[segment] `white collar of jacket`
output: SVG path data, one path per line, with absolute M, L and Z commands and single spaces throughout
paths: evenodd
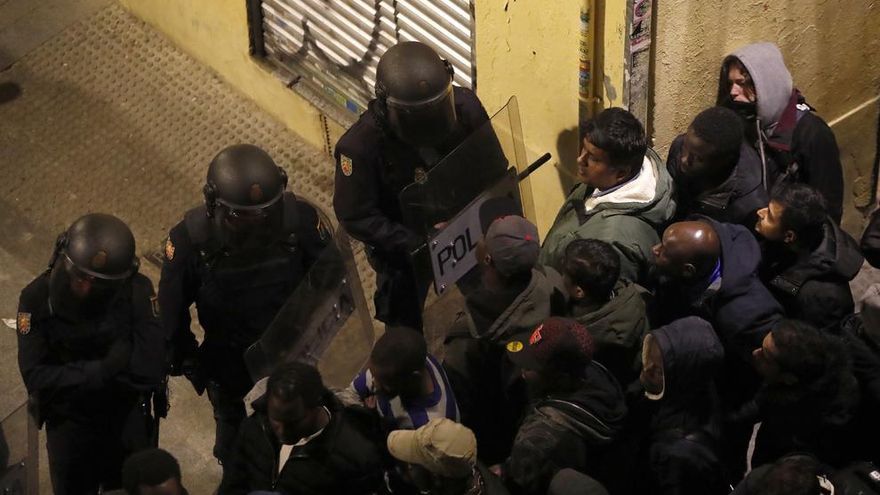
M 645 155 L 640 172 L 635 178 L 627 182 L 610 192 L 598 195 L 592 194 L 587 196 L 584 202 L 586 212 L 588 213 L 599 205 L 605 203 L 633 203 L 642 204 L 651 202 L 654 198 L 656 194 L 657 180 L 659 173 L 654 163 Z

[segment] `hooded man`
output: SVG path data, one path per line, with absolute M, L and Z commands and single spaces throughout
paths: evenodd
M 522 369 L 522 374 L 533 402 L 521 424 L 510 456 L 500 468 L 502 476 L 513 494 L 545 494 L 554 475 L 561 469 L 571 468 L 595 478 L 613 493 L 630 468 L 615 455 L 615 442 L 623 426 L 626 408 L 620 386 L 608 370 L 592 359 L 595 343 L 586 328 L 571 319 L 550 317 L 532 331 L 513 338 L 506 344 L 507 356 Z
M 768 192 L 778 182 L 799 182 L 808 184 L 820 191 L 827 201 L 830 216 L 839 224 L 843 206 L 843 176 L 838 147 L 833 132 L 824 121 L 813 113 L 813 109 L 793 85 L 791 77 L 779 48 L 773 43 L 761 42 L 744 46 L 725 57 L 721 67 L 717 103 L 737 111 L 745 121 L 747 135 L 755 144 L 764 165 L 764 179 Z
M 828 215 L 822 195 L 812 187 L 801 184 L 786 184 L 774 191 L 768 206 L 758 211 L 759 220 L 754 228 L 765 238 L 763 279 L 774 295 L 783 306 L 788 317 L 806 321 L 819 328 L 838 327 L 843 319 L 854 312 L 854 304 L 849 283 L 859 272 L 864 261 L 855 239 L 838 227 Z
M 761 257 L 758 243 L 750 231 L 742 226 L 715 222 L 702 216 L 698 221 L 679 222 L 667 227 L 661 243 L 654 248 L 656 268 L 661 280 L 656 293 L 652 322 L 663 324 L 685 316 L 700 316 L 712 324 L 725 349 L 725 364 L 718 383 L 724 392 L 722 398 L 725 411 L 737 410 L 749 402 L 760 385 L 760 379 L 751 365 L 751 350 L 760 345 L 764 337 L 783 315 L 781 307 L 758 278 L 757 272 Z M 742 421 L 735 429 L 726 429 L 724 443 L 726 464 L 733 477 L 745 466 L 745 456 L 752 425 Z
M 699 317 L 687 317 L 673 322 L 648 334 L 644 340 L 640 381 L 644 390 L 630 405 L 630 422 L 638 432 L 641 467 L 649 475 L 638 493 L 677 494 L 722 494 L 727 493 L 717 448 L 720 437 L 720 402 L 714 380 L 723 363 L 724 351 L 711 325 Z

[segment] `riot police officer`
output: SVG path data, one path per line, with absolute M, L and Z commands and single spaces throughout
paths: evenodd
M 286 190 L 287 175 L 264 150 L 252 145 L 240 144 L 223 149 L 211 162 L 203 191 L 205 203 L 187 212 L 182 221 L 172 228 L 166 242 L 159 294 L 162 321 L 171 343 L 171 375 L 186 374 L 200 395 L 206 389 L 213 408 L 216 425 L 214 455 L 222 463 L 227 460 L 240 423 L 245 416 L 243 398 L 253 385 L 242 355 L 260 337 L 327 244 L 330 238 L 315 209 Z M 205 334 L 200 346 L 192 331 L 189 309 L 194 302 Z
M 369 259 L 377 274 L 377 291 L 374 297 L 377 319 L 389 325 L 398 325 L 421 329 L 422 309 L 427 288 L 417 286 L 409 254 L 424 242 L 424 237 L 403 225 L 398 195 L 407 185 L 424 178 L 426 172 L 468 136 L 488 121 L 488 115 L 473 91 L 452 85 L 453 67 L 426 44 L 415 42 L 402 42 L 387 50 L 378 64 L 374 99 L 359 119 L 337 142 L 335 152 L 336 161 L 334 207 L 337 217 L 350 235 L 367 245 Z
M 78 219 L 58 238 L 48 270 L 40 275 L 21 292 L 17 321 L 19 367 L 30 398 L 31 409 L 40 425 L 45 422 L 51 479 L 56 494 L 98 493 L 99 486 L 106 490 L 121 487 L 120 473 L 123 459 L 132 452 L 154 446 L 157 439 L 156 425 L 151 416 L 149 396 L 163 384 L 165 372 L 165 339 L 160 323 L 152 284 L 138 269 L 134 237 L 125 223 L 112 215 L 89 214 Z

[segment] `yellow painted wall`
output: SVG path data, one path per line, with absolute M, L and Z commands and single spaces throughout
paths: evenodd
M 653 120 L 656 146 L 665 148 L 677 134 L 684 131 L 691 120 L 700 110 L 713 104 L 717 89 L 718 69 L 723 56 L 741 45 L 756 41 L 772 41 L 781 48 L 796 85 L 826 121 L 831 122 L 839 143 L 845 170 L 847 191 L 845 223 L 851 232 L 858 233 L 861 215 L 854 208 L 864 202 L 865 181 L 869 179 L 875 149 L 877 104 L 872 102 L 859 111 L 842 118 L 851 111 L 876 98 L 880 84 L 880 5 L 872 0 L 737 0 L 708 2 L 704 0 L 658 0 Z
M 701 109 L 713 103 L 718 65 L 724 54 L 742 44 L 761 39 L 779 43 L 798 86 L 826 120 L 833 121 L 877 95 L 880 80 L 880 8 L 874 0 L 656 0 L 655 68 L 652 119 L 656 147 L 662 151 Z M 524 136 L 531 159 L 549 150 L 555 157 L 530 180 L 535 218 L 542 233 L 546 232 L 573 178 L 577 152 L 578 94 L 578 50 L 581 0 L 475 0 L 477 92 L 490 114 L 496 111 L 514 94 L 519 100 Z M 157 28 L 319 149 L 326 145 L 319 111 L 249 57 L 245 0 L 120 0 L 127 8 Z M 623 58 L 626 0 L 596 0 L 596 35 L 604 41 L 594 69 L 602 107 L 621 104 L 623 96 Z M 853 186 L 854 181 L 865 180 L 874 147 L 858 146 L 861 135 L 872 139 L 877 129 L 865 129 L 878 107 L 870 104 L 863 112 L 842 119 L 835 125 L 847 169 L 847 185 L 850 191 L 864 190 L 864 184 Z M 344 129 L 330 121 L 331 143 L 337 139 Z
M 780 47 L 796 85 L 825 119 L 830 121 L 875 96 L 880 85 L 880 6 L 874 0 L 766 0 L 760 1 L 744 0 L 708 2 L 704 0 L 664 0 L 658 2 L 657 22 L 654 126 L 657 144 L 667 145 L 700 110 L 714 103 L 720 63 L 725 54 L 742 45 L 755 41 L 772 41 Z
M 478 95 L 490 112 L 499 108 L 512 94 L 518 97 L 524 137 L 531 159 L 549 150 L 555 158 L 535 173 L 530 181 L 535 210 L 534 218 L 542 235 L 549 229 L 566 193 L 574 182 L 574 175 L 579 144 L 577 137 L 578 115 L 578 47 L 580 32 L 581 0 L 555 0 L 551 2 L 535 0 L 475 0 Z M 626 4 L 624 0 L 597 0 L 593 20 L 598 38 L 606 40 L 594 70 L 594 80 L 598 81 L 602 106 L 619 105 L 623 96 L 623 58 Z
M 536 220 L 543 233 L 548 229 L 570 184 L 577 152 L 577 95 L 578 45 L 580 0 L 557 0 L 551 3 L 537 0 L 476 0 L 476 54 L 478 74 L 478 93 L 490 114 L 500 109 L 510 96 L 516 95 L 519 100 L 526 144 L 531 159 L 549 150 L 554 156 L 553 161 L 544 166 L 530 181 L 536 204 Z M 187 52 L 219 73 L 226 80 L 316 147 L 324 149 L 324 134 L 318 111 L 249 56 L 245 0 L 119 0 L 126 8 L 164 33 Z M 344 130 L 330 120 L 331 141 L 335 142 Z M 622 7 L 608 10 L 622 19 Z M 624 6 L 623 0 L 607 1 Z
M 121 4 L 133 13 L 162 32 L 184 50 L 217 72 L 234 87 L 252 99 L 311 144 L 320 149 L 325 149 L 325 135 L 319 111 L 293 91 L 285 87 L 283 82 L 269 71 L 255 63 L 248 53 L 248 31 L 245 0 L 120 0 Z M 329 124 L 332 143 L 342 134 L 342 128 L 330 120 Z
M 545 1 L 520 1 L 477 0 L 475 5 L 477 84 L 478 95 L 490 113 L 502 106 L 512 94 L 518 98 L 525 140 L 531 158 L 549 151 L 555 158 L 532 175 L 531 182 L 537 222 L 542 233 L 549 229 L 563 198 L 564 185 L 557 167 L 560 155 L 570 163 L 577 151 L 578 93 L 578 48 L 580 2 L 576 0 L 555 0 L 551 9 Z

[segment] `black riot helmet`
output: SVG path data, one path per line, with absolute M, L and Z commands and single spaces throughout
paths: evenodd
M 135 254 L 135 239 L 129 227 L 117 217 L 107 214 L 93 213 L 79 218 L 58 238 L 50 265 L 49 292 L 50 304 L 54 314 L 70 320 L 80 320 L 93 318 L 102 314 L 117 296 L 122 288 L 138 270 L 139 261 Z
M 212 161 L 209 167 L 204 193 L 208 215 L 213 218 L 215 233 L 222 246 L 229 251 L 245 251 L 262 248 L 276 240 L 281 233 L 283 224 L 283 196 L 288 180 L 287 175 L 281 167 L 277 166 L 269 154 L 257 146 L 246 144 L 239 144 L 225 148 Z
M 401 140 L 417 147 L 431 147 L 440 144 L 452 134 L 457 125 L 453 87 L 453 68 L 447 61 L 442 59 L 431 47 L 423 43 L 410 41 L 400 43 L 388 49 L 380 59 L 377 69 L 376 83 L 377 109 L 382 120 Z

